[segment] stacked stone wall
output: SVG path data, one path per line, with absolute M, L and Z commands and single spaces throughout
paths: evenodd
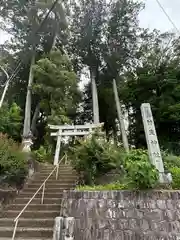
M 82 192 L 76 191 L 64 191 L 64 196 L 62 204 L 62 216 L 67 217 L 75 217 L 75 227 L 74 234 L 75 240 L 147 240 L 180 240 L 180 192 L 176 191 L 154 191 L 144 192 L 122 191 L 86 191 Z

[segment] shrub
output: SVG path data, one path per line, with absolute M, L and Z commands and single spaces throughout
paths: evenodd
M 149 161 L 148 153 L 147 150 L 139 149 L 134 149 L 130 151 L 129 154 L 128 153 L 125 160 L 126 162 L 130 161 L 134 162 L 139 161 Z
M 24 180 L 26 176 L 27 172 L 27 165 L 25 155 L 26 154 L 22 153 L 17 143 L 7 137 L 7 135 L 0 134 L 0 177 L 1 183 L 15 184 L 17 185 L 21 184 Z
M 94 184 L 97 177 L 111 170 L 112 169 L 119 167 L 123 164 L 124 160 L 124 155 L 115 145 L 110 143 L 105 140 L 101 139 L 99 142 L 94 136 L 90 139 L 85 140 L 87 141 L 81 141 L 80 144 L 75 147 L 71 149 L 72 159 L 73 159 L 72 164 L 73 164 L 75 168 L 79 173 L 82 172 L 84 173 L 84 178 L 85 184 L 92 185 Z
M 50 150 L 45 148 L 44 146 L 39 146 L 41 147 L 37 150 L 36 150 L 33 152 L 35 157 L 37 160 L 37 161 L 41 162 L 45 162 L 49 161 L 47 162 L 51 161 L 51 154 Z
M 0 110 L 0 132 L 6 134 L 10 137 L 14 139 L 15 141 L 19 141 L 21 138 L 20 134 L 22 125 L 22 123 L 21 108 L 15 103 L 14 103 L 10 106 L 7 105 L 9 104 L 4 104 Z
M 179 190 L 180 188 L 180 168 L 176 167 L 173 167 L 169 169 L 172 175 L 173 182 L 172 183 L 172 188 L 175 189 Z
M 149 189 L 153 188 L 158 184 L 159 176 L 158 171 L 155 166 L 150 163 L 147 151 L 141 149 L 131 150 L 129 154 L 126 154 L 123 150 L 119 148 L 115 145 L 107 142 L 105 140 L 97 141 L 94 136 L 92 139 L 82 142 L 72 150 L 73 156 L 73 163 L 75 168 L 79 173 L 82 172 L 84 173 L 84 185 L 93 185 L 96 190 L 99 186 L 94 186 L 98 177 L 108 172 L 113 169 L 118 169 L 119 173 L 119 177 L 118 180 L 123 179 L 122 183 L 130 183 L 124 185 L 129 188 L 144 189 Z M 114 183 L 111 185 L 104 185 L 107 187 L 108 186 L 113 189 Z M 119 187 L 125 184 L 119 183 Z M 100 184 L 99 188 L 104 188 Z
M 163 158 L 164 164 L 166 169 L 169 170 L 171 168 L 175 167 L 180 168 L 180 157 L 178 156 L 176 156 L 171 154 L 169 155 L 164 155 Z
M 117 182 L 113 183 L 107 184 L 106 185 L 102 185 L 86 186 L 88 185 L 84 186 L 80 186 L 76 188 L 76 190 L 83 191 L 101 191 L 105 190 L 103 191 L 108 190 L 124 190 L 128 189 L 128 185 Z
M 158 171 L 150 162 L 146 161 L 128 161 L 126 164 L 126 168 L 128 177 L 131 179 L 131 183 L 134 188 L 141 189 L 149 189 L 153 188 L 157 185 L 159 177 Z
M 151 164 L 149 159 L 148 154 L 146 150 L 138 149 L 134 150 L 131 150 L 129 154 L 127 155 L 124 167 L 125 167 L 127 174 L 127 175 L 130 180 L 133 187 L 139 189 L 148 189 L 153 188 L 157 185 L 159 177 L 158 172 L 154 165 Z

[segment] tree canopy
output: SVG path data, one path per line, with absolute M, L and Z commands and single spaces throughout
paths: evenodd
M 179 143 L 180 119 L 180 107 L 179 80 L 180 76 L 179 59 L 180 53 L 179 38 L 172 34 L 140 28 L 138 18 L 139 13 L 144 7 L 142 1 L 126 0 L 116 0 L 112 1 L 100 0 L 90 0 L 68 1 L 64 5 L 59 1 L 41 28 L 36 32 L 54 1 L 31 1 L 17 0 L 12 1 L 2 0 L 0 10 L 0 27 L 13 34 L 13 38 L 2 45 L 0 55 L 0 65 L 4 65 L 10 74 L 21 59 L 21 67 L 9 87 L 5 100 L 7 102 L 1 110 L 3 116 L 0 129 L 19 141 L 20 141 L 22 131 L 29 74 L 31 67 L 32 49 L 35 49 L 35 63 L 33 67 L 34 78 L 32 86 L 31 119 L 31 130 L 36 138 L 35 145 L 40 146 L 47 136 L 48 131 L 46 127 L 48 123 L 60 124 L 73 123 L 83 123 L 93 121 L 93 102 L 97 94 L 100 122 L 104 122 L 104 128 L 107 138 L 113 137 L 117 141 L 121 141 L 116 107 L 113 89 L 113 79 L 117 82 L 119 96 L 123 112 L 123 116 L 127 117 L 129 145 L 139 147 L 146 147 L 145 139 L 140 109 L 142 103 L 147 102 L 151 104 L 159 139 L 162 147 L 175 151 Z M 87 80 L 91 79 L 81 92 L 79 84 L 85 70 Z M 7 128 L 10 120 L 12 127 Z

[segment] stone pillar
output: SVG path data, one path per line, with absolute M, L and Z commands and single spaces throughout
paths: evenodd
M 151 107 L 149 103 L 143 103 L 141 106 L 141 111 L 143 122 L 145 133 L 148 149 L 149 156 L 150 160 L 155 167 L 156 167 L 159 172 L 159 179 L 160 183 L 168 183 L 172 180 L 168 173 L 167 177 L 164 172 L 164 166 L 162 158 L 159 144 L 158 140 L 154 123 L 153 115 L 152 114 Z
M 23 146 L 22 150 L 23 152 L 27 152 L 27 153 L 31 152 L 31 147 L 33 144 L 32 140 L 30 139 L 32 138 L 28 138 L 28 139 L 23 140 L 22 144 Z
M 62 130 L 59 130 L 57 138 L 57 142 L 56 147 L 54 159 L 54 165 L 58 165 L 59 161 L 59 158 L 61 146 L 62 135 L 61 137 Z
M 54 227 L 53 236 L 53 240 L 63 240 L 63 217 L 56 217 L 55 220 Z
M 62 218 L 64 217 L 56 217 L 55 219 L 53 235 L 53 240 L 74 240 L 74 227 L 75 219 L 72 217 Z
M 74 217 L 68 217 L 64 219 L 65 230 L 64 235 L 64 240 L 74 240 L 74 227 L 75 221 Z

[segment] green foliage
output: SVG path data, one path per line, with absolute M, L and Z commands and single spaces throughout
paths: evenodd
M 41 147 L 37 150 L 36 150 L 33 152 L 35 157 L 37 160 L 37 161 L 42 162 L 47 162 L 51 161 L 52 157 L 51 151 L 43 146 L 39 146 Z
M 40 108 L 44 115 L 48 118 L 48 122 L 55 124 L 60 124 L 70 123 L 73 118 L 76 114 L 76 112 L 80 98 L 80 93 L 78 89 L 78 80 L 76 75 L 73 71 L 71 64 L 66 55 L 64 55 L 59 51 L 51 51 L 50 54 L 46 55 L 41 59 L 37 63 L 34 67 L 35 77 L 35 83 L 33 87 L 33 92 L 37 95 L 40 100 Z
M 112 183 L 104 185 L 100 185 L 88 186 L 89 185 L 82 186 L 78 186 L 76 189 L 76 190 L 81 191 L 101 191 L 105 190 L 103 191 L 110 190 L 124 190 L 129 189 L 129 186 L 125 184 L 123 184 L 119 182 L 115 182 L 113 183 Z
M 1 183 L 7 183 L 13 185 L 17 185 L 21 184 L 24 180 L 26 176 L 27 172 L 27 163 L 26 158 L 24 153 L 22 153 L 18 145 L 11 139 L 6 135 L 0 134 L 0 177 Z
M 112 82 L 119 74 L 122 71 L 123 67 L 128 68 L 136 52 L 139 31 L 138 24 L 138 14 L 142 7 L 142 4 L 136 1 L 131 0 L 127 1 L 123 1 L 119 0 L 111 1 L 107 4 L 107 0 L 86 1 L 86 5 L 83 0 L 71 4 L 72 12 L 70 28 L 72 33 L 70 41 L 70 49 L 75 59 L 76 65 L 80 72 L 84 65 L 95 69 L 96 81 L 98 89 L 98 98 L 101 121 L 105 123 L 104 127 L 108 137 L 117 135 L 116 132 L 117 128 L 116 123 L 117 114 L 114 102 L 114 95 L 112 86 Z M 92 101 L 91 82 L 85 88 L 83 103 L 83 110 L 81 113 L 81 120 L 92 120 Z
M 141 189 L 149 189 L 153 188 L 157 185 L 159 177 L 158 171 L 150 162 L 146 161 L 138 161 L 132 162 L 134 161 L 130 161 L 126 163 L 126 168 L 128 176 L 131 179 L 131 183 L 134 188 Z
M 89 67 L 94 72 L 98 89 L 98 98 L 101 121 L 105 123 L 104 128 L 109 139 L 112 135 L 116 141 L 118 137 L 116 120 L 117 116 L 112 85 L 112 80 L 116 78 L 120 99 L 124 109 L 128 115 L 129 125 L 129 142 L 137 148 L 146 146 L 144 131 L 140 109 L 140 105 L 144 102 L 150 102 L 160 143 L 169 153 L 179 152 L 180 104 L 180 78 L 179 63 L 180 57 L 179 38 L 169 42 L 172 50 L 165 53 L 163 47 L 173 38 L 172 34 L 161 34 L 157 31 L 150 32 L 149 30 L 140 29 L 138 23 L 138 15 L 142 7 L 141 2 L 131 0 L 127 1 L 115 0 L 108 3 L 104 0 L 81 0 L 65 4 L 70 7 L 69 16 L 69 28 L 70 33 L 66 47 L 74 65 L 73 68 L 66 55 L 62 53 L 62 35 L 65 35 L 65 13 L 61 7 L 61 3 L 52 11 L 56 14 L 50 14 L 45 24 L 38 35 L 36 58 L 37 62 L 34 67 L 35 73 L 32 102 L 32 116 L 35 111 L 36 107 L 39 106 L 35 120 L 35 127 L 37 139 L 37 146 L 43 145 L 48 132 L 46 127 L 47 122 L 57 124 L 84 122 L 92 119 L 92 92 L 89 84 L 85 90 L 83 103 L 80 105 L 80 96 L 78 85 L 77 75 L 80 76 L 85 67 Z M 28 51 L 22 58 L 22 47 L 27 40 L 30 45 L 36 40 L 31 34 L 38 26 L 44 14 L 53 2 L 42 0 L 35 4 L 31 1 L 12 0 L 14 1 L 1 0 L 0 16 L 0 24 L 14 35 L 13 40 L 4 45 L 0 54 L 1 62 L 10 69 L 14 69 L 14 63 L 20 58 L 24 63 L 8 90 L 7 98 L 9 105 L 5 105 L 0 110 L 0 132 L 4 133 L 16 140 L 20 141 L 22 124 L 21 109 L 24 109 L 25 97 L 27 90 L 27 81 L 29 73 L 29 59 L 25 56 L 31 56 Z M 126 162 L 136 164 L 136 169 L 141 169 L 140 161 L 145 168 L 146 173 L 151 166 L 146 166 L 148 158 L 145 152 L 131 151 L 128 156 L 114 145 L 104 141 L 103 146 L 99 143 L 87 143 L 86 147 L 82 144 L 77 149 L 74 163 L 79 170 L 91 169 L 89 173 L 85 171 L 87 182 L 94 182 L 97 176 L 113 168 L 126 169 Z M 180 167 L 179 158 L 172 155 L 164 156 L 165 167 L 169 169 L 173 167 Z M 46 158 L 47 152 L 42 147 L 38 150 L 37 155 L 40 161 Z M 53 40 L 57 33 L 57 51 L 51 51 Z M 77 115 L 79 105 L 81 114 Z M 10 20 L 9 15 L 15 16 Z M 18 107 L 12 102 L 18 103 Z M 154 184 L 145 183 L 149 186 Z
M 178 167 L 173 167 L 169 169 L 171 174 L 172 174 L 173 181 L 172 184 L 172 188 L 175 189 L 179 190 L 180 188 L 180 168 Z
M 0 24 L 2 28 L 11 33 L 14 37 L 11 43 L 12 45 L 16 45 L 16 47 L 22 46 L 27 40 L 27 37 L 30 44 L 37 40 L 37 37 L 32 34 L 39 25 L 44 17 L 45 12 L 49 11 L 53 4 L 53 0 L 48 1 L 44 0 L 36 1 L 37 2 L 31 1 L 13 0 L 9 2 L 2 0 L 1 3 L 0 16 L 1 14 Z M 63 40 L 65 34 L 65 30 L 67 26 L 64 10 L 60 1 L 52 10 L 54 14 L 50 14 L 46 20 L 46 24 L 40 29 L 41 41 L 46 50 L 49 50 L 52 46 L 53 39 L 55 35 Z M 10 13 L 14 14 L 14 18 L 9 18 Z
M 169 155 L 169 153 L 167 156 L 167 154 L 163 156 L 163 160 L 165 165 L 165 168 L 168 170 L 174 167 L 180 168 L 180 158 L 179 156 L 171 155 L 173 154 Z
M 161 142 L 161 145 L 166 152 L 171 155 L 173 155 L 180 156 L 180 144 L 179 140 L 175 142 L 167 141 L 163 140 L 165 141 Z
M 8 136 L 16 140 L 20 140 L 21 138 L 20 134 L 22 126 L 22 119 L 20 106 L 19 108 L 16 103 L 13 103 L 9 108 L 8 104 L 4 104 L 2 108 L 0 108 L 0 132 L 6 134 L 8 134 Z
M 173 180 L 171 185 L 173 189 L 178 189 L 179 191 L 180 187 L 180 156 L 176 156 L 172 154 L 168 154 L 167 152 L 163 152 L 163 155 L 162 153 L 165 169 L 166 171 L 171 173 L 172 175 L 172 180 Z
M 98 177 L 106 173 L 112 169 L 119 169 L 119 174 L 121 178 L 128 179 L 129 184 L 127 186 L 139 189 L 148 189 L 153 188 L 157 185 L 159 176 L 157 170 L 149 161 L 147 151 L 139 149 L 130 151 L 127 155 L 123 150 L 119 149 L 116 145 L 110 143 L 104 140 L 98 140 L 93 137 L 91 138 L 72 149 L 73 158 L 72 162 L 75 168 L 79 173 L 82 172 L 84 173 L 85 184 L 90 185 L 94 185 Z
M 94 184 L 97 177 L 104 173 L 108 172 L 108 171 L 117 167 L 120 169 L 123 162 L 124 155 L 115 145 L 110 143 L 103 139 L 99 140 L 93 136 L 92 139 L 89 139 L 85 141 L 81 141 L 80 144 L 75 147 L 71 149 L 72 159 L 72 163 L 77 171 L 80 172 L 84 172 L 85 184 Z
M 148 189 L 153 188 L 157 185 L 159 177 L 158 172 L 158 170 L 151 164 L 149 160 L 147 150 L 137 149 L 135 150 L 131 150 L 129 154 L 127 156 L 125 162 L 125 166 L 124 166 L 127 172 L 127 175 L 131 182 L 132 186 L 138 189 Z
M 119 84 L 119 88 L 121 99 L 126 106 L 126 108 L 130 110 L 129 114 L 130 132 L 130 140 L 137 148 L 146 146 L 146 145 L 140 107 L 143 102 L 147 102 L 151 104 L 153 114 L 160 144 L 166 149 L 168 148 L 169 152 L 174 151 L 172 144 L 167 144 L 170 142 L 178 143 L 180 139 L 178 139 L 180 123 L 179 104 L 180 99 L 179 88 L 180 90 L 179 79 L 180 76 L 179 71 L 179 52 L 177 48 L 176 41 L 172 47 L 173 51 L 168 52 L 165 57 L 161 58 L 164 54 L 164 50 L 162 47 L 165 41 L 169 41 L 173 36 L 170 34 L 161 34 L 157 31 L 150 33 L 144 33 L 144 40 L 142 45 L 138 54 L 139 56 L 137 67 L 127 72 L 120 78 L 122 84 Z
M 147 150 L 139 149 L 134 149 L 130 151 L 126 158 L 127 163 L 128 162 L 131 161 L 129 162 L 133 161 L 131 162 L 142 161 L 140 162 L 145 161 L 149 161 L 148 154 Z

